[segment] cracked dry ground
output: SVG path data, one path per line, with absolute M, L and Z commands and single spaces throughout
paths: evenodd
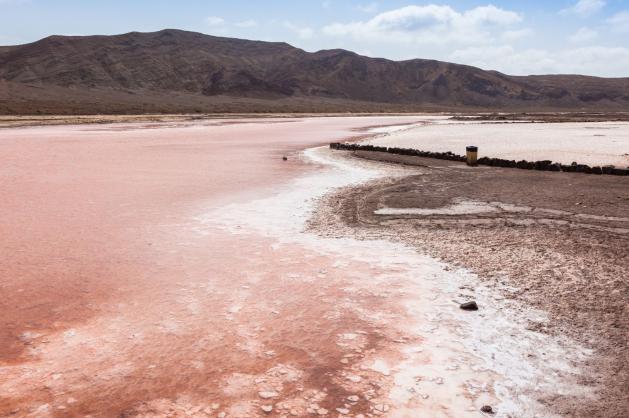
M 513 308 L 532 306 L 548 312 L 548 321 L 529 322 L 529 329 L 542 333 L 569 336 L 594 351 L 581 382 L 594 388 L 599 399 L 593 401 L 554 394 L 540 397 L 540 401 L 562 416 L 585 417 L 627 417 L 629 409 L 629 177 L 593 176 L 571 173 L 554 173 L 484 167 L 472 168 L 444 161 L 357 151 L 353 156 L 379 161 L 414 166 L 405 178 L 373 182 L 366 185 L 342 190 L 325 200 L 330 209 L 323 210 L 315 223 L 363 237 L 383 236 L 409 244 L 440 259 L 476 272 L 484 283 L 499 290 L 505 300 L 513 302 Z M 534 351 L 530 356 L 540 356 Z

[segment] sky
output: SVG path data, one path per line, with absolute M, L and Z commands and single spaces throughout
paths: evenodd
M 279 0 L 275 1 L 127 0 L 94 1 L 90 0 L 0 0 L 0 45 L 12 45 L 32 42 L 52 34 L 63 35 L 117 34 L 132 31 L 148 32 L 168 28 L 190 30 L 212 35 L 271 41 L 282 41 L 311 52 L 323 49 L 344 48 L 367 56 L 401 60 L 416 58 L 434 59 L 470 65 L 515 75 L 563 73 L 616 77 L 629 77 L 629 0 L 542 0 L 498 1 L 450 0 L 445 2 L 358 0 Z

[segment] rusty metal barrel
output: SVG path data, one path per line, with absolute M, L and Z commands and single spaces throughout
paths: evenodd
M 476 146 L 467 146 L 466 149 L 466 155 L 467 165 L 471 166 L 475 166 L 477 165 L 478 153 L 478 147 Z

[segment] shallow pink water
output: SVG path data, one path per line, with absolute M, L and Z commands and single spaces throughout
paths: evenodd
M 280 255 L 269 240 L 253 235 L 236 237 L 224 231 L 194 232 L 192 217 L 204 210 L 263 196 L 303 173 L 317 169 L 296 159 L 299 150 L 360 134 L 353 129 L 374 125 L 408 123 L 415 118 L 319 118 L 173 124 L 41 127 L 0 130 L 0 214 L 0 283 L 2 295 L 0 307 L 0 415 L 32 416 L 91 414 L 100 417 L 156 409 L 160 415 L 183 399 L 184 409 L 202 405 L 214 415 L 213 403 L 232 405 L 231 416 L 251 416 L 260 412 L 254 382 L 242 393 L 225 391 L 223 380 L 235 375 L 265 375 L 276 391 L 282 385 L 287 400 L 305 384 L 314 392 L 329 388 L 331 394 L 320 405 L 337 403 L 347 393 L 334 385 L 334 377 L 344 353 L 330 338 L 349 327 L 368 326 L 349 314 L 329 318 L 325 316 L 337 303 L 345 276 L 331 274 L 325 287 L 309 282 L 336 261 L 298 248 L 285 248 Z M 301 377 L 287 380 L 273 368 L 290 363 Z M 359 298 L 375 306 L 379 303 L 367 293 Z M 370 337 L 363 345 L 376 346 L 378 337 Z

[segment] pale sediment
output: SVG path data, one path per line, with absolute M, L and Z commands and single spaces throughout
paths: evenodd
M 464 154 L 467 145 L 475 145 L 479 147 L 479 157 L 497 158 L 517 161 L 524 160 L 533 162 L 547 160 L 566 165 L 576 162 L 594 167 L 610 165 L 623 169 L 629 167 L 629 122 L 595 122 L 545 123 L 498 123 L 466 122 L 449 120 L 445 118 L 433 119 L 429 123 L 418 125 L 412 129 L 389 136 L 372 139 L 364 142 L 376 146 L 407 148 L 433 152 L 452 152 L 458 155 Z

